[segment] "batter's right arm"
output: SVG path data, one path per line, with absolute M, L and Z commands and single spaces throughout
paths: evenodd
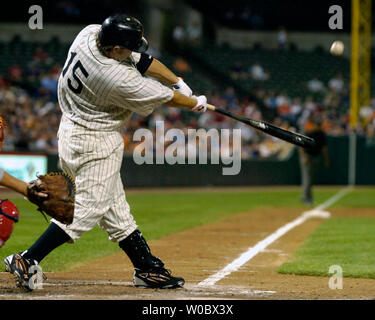
M 155 78 L 163 83 L 173 87 L 174 90 L 179 92 L 189 97 L 193 96 L 192 95 L 192 91 L 189 86 L 185 83 L 181 77 L 178 77 L 168 68 L 165 65 L 155 58 L 154 57 L 151 63 L 145 73 L 148 76 Z
M 145 73 L 146 75 L 154 78 L 168 85 L 173 85 L 177 83 L 179 79 L 173 72 L 162 63 L 154 57 L 146 72 Z
M 205 96 L 201 96 L 197 97 L 194 96 L 190 97 L 184 95 L 177 91 L 174 91 L 174 94 L 173 99 L 168 102 L 164 104 L 171 107 L 183 108 L 187 108 L 196 111 L 205 112 L 207 109 L 207 100 Z

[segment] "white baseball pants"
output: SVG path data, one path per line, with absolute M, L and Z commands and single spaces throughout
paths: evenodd
M 120 170 L 123 158 L 124 142 L 120 132 L 109 132 L 91 131 L 77 125 L 63 117 L 58 133 L 59 145 L 59 158 L 62 169 L 74 179 L 76 184 L 76 194 L 73 224 L 65 225 L 53 219 L 51 220 L 64 230 L 71 238 L 73 242 L 85 232 L 90 230 L 97 224 L 107 232 L 111 241 L 118 242 L 124 239 L 136 229 L 137 225 L 130 211 L 130 207 L 126 200 L 125 194 L 120 174 Z

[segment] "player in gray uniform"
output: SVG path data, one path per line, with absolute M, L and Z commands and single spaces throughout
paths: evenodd
M 27 250 L 21 253 L 11 255 L 5 259 L 6 269 L 16 275 L 18 285 L 27 290 L 31 290 L 28 280 L 30 266 L 37 264 L 55 248 L 67 242 L 73 242 L 81 237 L 82 233 L 90 230 L 97 224 L 108 233 L 109 239 L 119 244 L 134 265 L 134 284 L 139 287 L 162 288 L 176 288 L 184 285 L 184 279 L 172 276 L 159 258 L 153 256 L 132 215 L 126 199 L 120 173 L 124 147 L 123 139 L 120 133 L 120 128 L 133 112 L 147 117 L 157 106 L 163 105 L 188 108 L 197 111 L 204 112 L 207 108 L 207 100 L 205 96 L 195 97 L 185 83 L 159 61 L 146 53 L 148 43 L 144 37 L 142 24 L 135 18 L 122 14 L 109 16 L 101 25 L 89 25 L 80 32 L 69 49 L 68 56 L 59 80 L 58 91 L 59 104 L 63 113 L 58 133 L 60 162 L 64 171 L 75 179 L 76 193 L 74 219 L 71 225 L 65 225 L 52 219 L 49 227 L 39 239 Z

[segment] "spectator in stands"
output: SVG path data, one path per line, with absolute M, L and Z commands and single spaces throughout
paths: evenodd
M 230 71 L 230 76 L 234 79 L 246 79 L 248 76 L 248 74 L 243 66 L 242 62 L 238 60 L 236 61 L 235 61 Z
M 46 133 L 42 133 L 36 141 L 34 146 L 36 150 L 41 151 L 46 151 L 48 147 L 48 134 Z
M 315 111 L 317 107 L 317 105 L 313 100 L 312 96 L 308 95 L 310 96 L 307 96 L 305 100 L 304 109 L 308 110 L 311 113 L 315 112 Z
M 195 46 L 200 44 L 202 34 L 201 25 L 198 21 L 194 21 L 190 23 L 189 23 L 186 29 L 187 39 L 190 45 Z
M 49 96 L 53 99 L 55 100 L 57 99 L 57 95 L 58 79 L 53 73 L 49 73 L 42 76 L 40 83 L 40 91 L 41 95 L 45 95 Z
M 59 64 L 55 64 L 50 71 L 51 78 L 52 77 L 54 80 L 58 81 L 58 79 L 61 73 L 62 69 L 60 65 Z
M 34 76 L 38 77 L 40 75 L 42 71 L 40 66 L 39 61 L 33 60 L 29 62 L 27 66 L 27 75 L 30 76 Z
M 276 109 L 277 107 L 275 92 L 272 90 L 270 90 L 268 94 L 264 99 L 264 102 L 267 107 L 271 109 Z
M 327 109 L 337 109 L 339 106 L 341 102 L 340 96 L 337 92 L 333 91 L 329 91 L 326 95 L 324 99 L 324 105 L 325 105 Z
M 40 62 L 45 63 L 48 58 L 48 54 L 47 53 L 42 47 L 38 46 L 35 50 L 33 55 L 33 59 Z
M 173 69 L 178 73 L 182 73 L 182 74 L 186 73 L 191 72 L 191 68 L 189 64 L 185 59 L 180 56 L 176 58 L 173 63 Z
M 209 100 L 214 105 L 218 107 L 223 107 L 225 103 L 225 102 L 222 96 L 219 92 L 215 92 Z
M 286 102 L 284 103 L 279 105 L 277 110 L 279 115 L 281 119 L 286 121 L 291 120 L 290 117 L 291 108 L 289 104 Z
M 172 34 L 173 39 L 177 44 L 182 45 L 186 43 L 187 37 L 187 32 L 183 24 L 181 23 L 180 23 L 174 28 L 173 32 L 173 36 Z
M 276 104 L 278 108 L 281 106 L 286 105 L 290 105 L 290 99 L 285 91 L 282 91 L 278 96 L 277 94 L 276 100 Z
M 330 117 L 326 114 L 323 114 L 322 117 L 322 130 L 325 132 L 330 132 L 332 130 L 333 126 L 333 122 Z
M 242 158 L 245 159 L 255 159 L 260 157 L 260 154 L 258 148 L 258 144 L 253 141 L 252 142 L 251 144 L 244 145 L 242 148 L 242 153 L 243 151 Z
M 272 137 L 268 136 L 266 136 L 263 141 L 259 144 L 258 148 L 260 157 L 263 158 L 267 158 L 273 155 L 277 152 L 277 148 L 276 145 L 273 140 Z
M 11 83 L 18 84 L 22 81 L 23 73 L 23 72 L 19 64 L 15 64 L 8 68 L 8 76 Z
M 259 110 L 258 109 L 257 104 L 253 101 L 248 101 L 248 99 L 245 99 L 240 102 L 241 109 L 241 113 L 245 115 L 247 117 L 254 118 L 255 113 Z
M 239 122 L 235 124 L 235 128 L 241 130 L 241 136 L 244 142 L 249 143 L 253 142 L 256 139 L 257 133 L 253 128 L 241 122 Z
M 53 60 L 49 55 L 42 47 L 38 46 L 35 50 L 33 56 L 33 63 L 39 66 L 48 66 L 52 64 L 53 62 Z
M 302 111 L 301 99 L 299 98 L 294 98 L 292 104 L 290 108 L 290 115 L 289 120 L 294 123 L 296 122 Z
M 230 109 L 235 108 L 237 108 L 238 100 L 237 96 L 233 87 L 232 86 L 228 86 L 222 96 L 225 102 L 226 102 Z
M 323 82 L 321 81 L 316 77 L 307 82 L 307 87 L 309 91 L 314 92 L 321 92 L 325 90 L 325 87 Z
M 328 85 L 329 88 L 334 91 L 338 93 L 342 92 L 344 88 L 344 84 L 343 77 L 341 73 L 337 73 L 333 78 L 329 80 Z
M 269 79 L 269 75 L 264 69 L 259 62 L 256 62 L 250 67 L 249 72 L 250 76 L 255 80 L 264 81 Z
M 5 88 L 7 85 L 7 83 L 2 74 L 0 74 L 0 88 Z
M 277 39 L 278 49 L 281 50 L 286 50 L 287 48 L 288 39 L 287 32 L 285 28 L 286 27 L 281 26 L 278 31 L 277 34 Z
M 359 113 L 360 119 L 365 126 L 368 126 L 373 120 L 375 116 L 375 113 L 373 108 L 370 107 L 372 106 L 362 106 L 359 111 Z

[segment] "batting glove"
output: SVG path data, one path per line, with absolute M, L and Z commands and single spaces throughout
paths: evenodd
M 181 77 L 178 77 L 178 82 L 172 86 L 174 90 L 175 90 L 186 96 L 191 97 L 192 95 L 192 91 L 189 86 L 185 83 Z
M 192 96 L 192 97 L 197 99 L 197 103 L 195 107 L 192 108 L 193 111 L 204 112 L 207 110 L 207 100 L 206 96 L 202 95 L 197 97 L 196 96 Z

